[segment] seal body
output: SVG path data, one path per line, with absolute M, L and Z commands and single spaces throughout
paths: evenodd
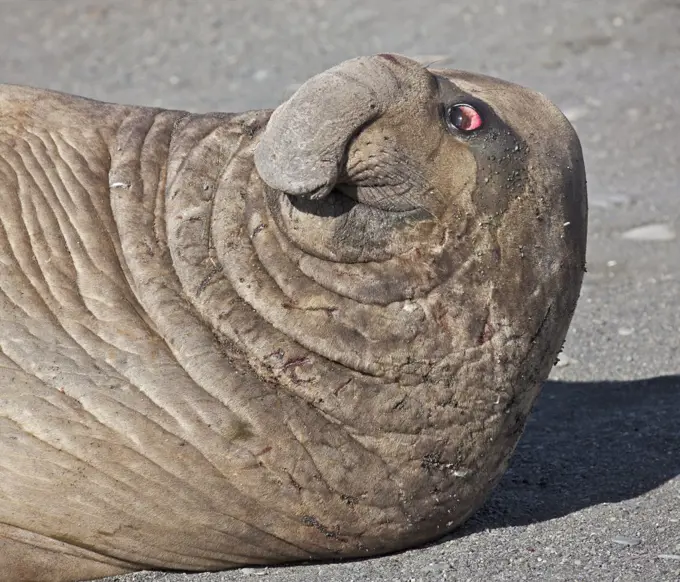
M 457 71 L 430 71 L 402 56 L 380 55 L 351 60 L 312 79 L 276 111 L 202 115 L 101 103 L 53 92 L 14 86 L 0 88 L 0 580 L 83 580 L 142 569 L 214 570 L 245 565 L 374 555 L 413 546 L 446 534 L 477 509 L 504 471 L 539 389 L 562 346 L 578 296 L 585 262 L 586 190 L 580 143 L 566 119 L 541 95 L 498 80 Z M 485 122 L 477 132 L 457 132 L 447 124 L 447 112 L 460 101 L 472 105 Z

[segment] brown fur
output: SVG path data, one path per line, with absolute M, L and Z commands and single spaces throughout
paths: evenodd
M 372 555 L 408 547 L 439 537 L 463 522 L 483 501 L 504 470 L 538 392 L 562 344 L 577 300 L 585 261 L 586 191 L 580 144 L 570 124 L 544 97 L 510 83 L 458 71 L 429 71 L 402 56 L 384 55 L 352 60 L 313 78 L 277 111 L 203 115 L 105 104 L 47 91 L 0 86 L 0 565 L 0 580 L 71 581 L 146 568 L 210 570 L 242 565 Z M 441 118 L 442 105 L 477 99 L 485 111 L 484 130 L 469 136 L 451 132 Z

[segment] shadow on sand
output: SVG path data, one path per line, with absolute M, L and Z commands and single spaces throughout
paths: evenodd
M 680 474 L 680 376 L 666 376 L 637 381 L 579 383 L 561 382 L 546 382 L 507 472 L 486 504 L 453 537 L 485 529 L 521 525 L 557 518 L 593 505 L 616 502 L 636 497 L 661 485 Z

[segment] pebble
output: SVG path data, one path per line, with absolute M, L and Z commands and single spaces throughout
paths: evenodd
M 639 118 L 641 114 L 640 109 L 636 108 L 630 108 L 626 110 L 626 114 L 632 122 L 633 121 L 637 121 Z
M 657 224 L 650 224 L 637 227 L 629 230 L 623 233 L 622 238 L 629 240 L 661 242 L 676 240 L 676 233 L 670 225 L 662 223 Z
M 635 330 L 632 328 L 627 328 L 623 327 L 618 329 L 618 334 L 622 336 L 629 336 L 633 334 Z
M 590 108 L 583 106 L 574 106 L 576 107 L 567 108 L 563 110 L 564 115 L 570 122 L 574 122 L 588 115 Z
M 613 194 L 611 195 L 595 195 L 589 196 L 589 199 L 588 203 L 590 208 L 594 208 L 605 209 L 617 206 L 628 206 L 631 202 L 630 197 L 623 195 Z
M 564 354 L 560 354 L 558 357 L 558 361 L 555 365 L 556 368 L 563 368 L 572 364 L 574 364 L 579 363 L 574 359 Z
M 445 570 L 450 568 L 450 564 L 443 562 L 432 562 L 425 566 L 422 570 L 422 572 L 427 573 L 439 573 Z
M 640 544 L 640 539 L 623 536 L 615 536 L 611 541 L 616 544 L 627 546 L 634 546 Z

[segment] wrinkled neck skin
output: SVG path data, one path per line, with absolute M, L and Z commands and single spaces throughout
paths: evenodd
M 112 201 L 132 285 L 140 301 L 181 364 L 194 376 L 219 381 L 219 369 L 210 367 L 225 362 L 242 373 L 245 382 L 224 394 L 225 404 L 253 414 L 248 392 L 257 383 L 257 392 L 277 402 L 308 403 L 309 425 L 287 418 L 286 407 L 278 403 L 266 413 L 265 425 L 253 427 L 253 434 L 271 434 L 271 423 L 296 423 L 291 435 L 304 444 L 332 497 L 343 506 L 347 497 L 361 505 L 381 508 L 384 499 L 402 500 L 380 510 L 392 514 L 390 528 L 406 527 L 412 539 L 427 539 L 462 517 L 456 513 L 455 496 L 483 499 L 503 470 L 508 446 L 518 439 L 539 383 L 553 363 L 546 355 L 560 348 L 568 323 L 543 309 L 541 284 L 518 273 L 512 281 L 493 278 L 518 257 L 501 255 L 492 220 L 473 220 L 472 185 L 448 211 L 456 216 L 432 216 L 418 208 L 378 213 L 338 193 L 319 203 L 268 189 L 256 172 L 252 155 L 269 112 L 253 112 L 229 118 L 162 114 L 154 123 L 131 118 L 119 129 L 119 157 L 112 160 L 111 181 L 133 184 L 129 190 L 112 190 Z M 190 338 L 194 328 L 214 334 L 211 355 Z M 332 427 L 338 457 L 330 460 L 319 423 Z M 275 463 L 278 441 L 269 437 L 261 464 Z M 421 531 L 408 514 L 430 515 L 429 525 Z M 380 546 L 377 529 L 355 548 Z M 341 239 L 322 240 L 337 230 L 337 221 L 346 222 Z M 373 475 L 370 479 L 349 477 L 369 466 Z M 333 503 L 329 503 L 326 520 L 334 521 Z M 335 547 L 337 539 L 328 535 L 324 542 Z M 522 296 L 523 302 L 509 301 L 507 295 Z M 167 163 L 156 157 L 167 150 Z M 575 298 L 563 297 L 565 307 Z M 145 136 L 139 128 L 152 127 Z M 456 459 L 446 453 L 456 449 Z M 488 438 L 473 435 L 481 430 Z
M 359 203 L 336 190 L 320 202 L 272 190 L 260 179 L 253 163 L 253 152 L 269 112 L 255 112 L 228 119 L 189 116 L 173 123 L 166 167 L 140 173 L 160 180 L 140 183 L 145 192 L 138 198 L 125 191 L 112 193 L 112 204 L 120 223 L 123 245 L 152 225 L 136 223 L 144 213 L 151 219 L 160 250 L 165 250 L 184 297 L 203 321 L 219 331 L 225 347 L 249 354 L 249 362 L 260 374 L 276 380 L 349 426 L 363 426 L 362 419 L 347 413 L 347 403 L 335 392 L 361 386 L 361 390 L 379 390 L 382 400 L 390 390 L 427 402 L 431 396 L 416 388 L 450 378 L 451 364 L 469 350 L 479 349 L 491 323 L 488 276 L 477 277 L 473 249 L 479 248 L 485 236 L 458 207 L 459 221 L 444 220 L 421 209 L 386 211 Z M 137 293 L 142 293 L 143 279 L 134 276 L 148 260 L 136 252 L 126 257 Z M 127 164 L 113 162 L 111 183 L 135 184 L 135 178 L 117 172 Z M 382 430 L 393 430 L 404 423 L 393 415 L 377 417 Z M 302 371 L 327 370 L 329 378 L 298 381 Z M 248 321 L 250 336 L 234 328 L 233 322 L 241 310 Z M 126 142 L 123 156 L 145 160 L 144 150 L 136 151 Z M 142 147 L 162 152 L 147 136 Z M 377 426 L 373 417 L 364 428 Z M 143 125 L 134 119 L 135 132 Z M 465 313 L 455 307 L 465 303 Z M 123 226 L 133 216 L 129 229 Z M 433 427 L 440 423 L 431 417 Z

